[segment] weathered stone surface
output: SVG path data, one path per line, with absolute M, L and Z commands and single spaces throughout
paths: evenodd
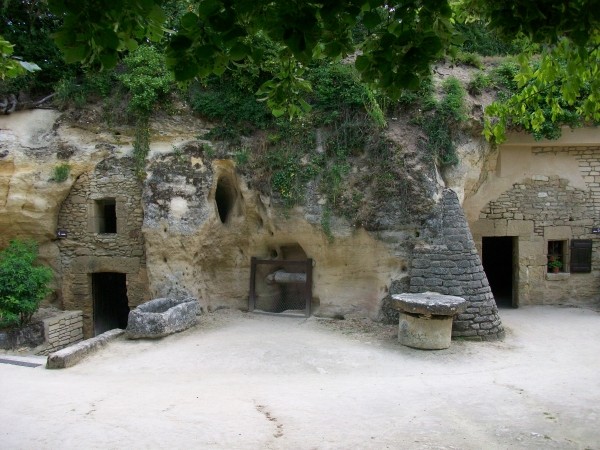
M 43 324 L 45 337 L 45 344 L 43 349 L 38 351 L 38 354 L 45 355 L 55 352 L 67 346 L 78 342 L 83 339 L 83 322 L 82 311 L 67 311 L 55 316 L 43 320 Z
M 19 329 L 13 329 L 5 331 L 0 331 L 0 348 L 5 349 L 14 349 L 22 346 L 35 347 L 43 343 L 44 341 L 44 327 L 42 322 L 38 322 L 29 324 Z
M 427 240 L 413 249 L 413 262 L 419 262 L 416 267 L 418 271 L 416 275 L 411 272 L 410 292 L 414 294 L 430 291 L 461 297 L 466 300 L 466 310 L 469 314 L 469 318 L 462 317 L 459 324 L 452 332 L 452 336 L 482 339 L 498 339 L 504 337 L 504 332 L 493 297 L 472 237 L 457 196 L 452 190 L 446 189 L 443 193 L 438 215 L 431 219 L 430 234 Z M 482 327 L 482 323 L 491 324 Z
M 300 273 L 287 272 L 283 270 L 278 270 L 266 276 L 266 282 L 269 284 L 278 283 L 276 284 L 305 283 L 306 281 L 306 274 Z
M 197 314 L 199 310 L 199 304 L 196 298 L 188 297 L 183 299 L 179 299 L 161 298 L 152 300 L 137 307 L 129 313 L 128 323 L 126 331 L 126 337 L 130 339 L 149 338 L 159 338 L 177 332 L 182 331 L 193 326 L 197 323 Z
M 426 292 L 424 293 L 410 294 L 410 293 L 391 295 L 396 307 L 403 311 L 415 314 L 450 316 L 466 311 L 467 303 L 465 299 L 457 296 L 443 295 L 433 292 Z
M 110 342 L 123 334 L 125 330 L 119 329 L 113 329 L 94 337 L 65 348 L 56 352 L 52 353 L 48 356 L 46 367 L 48 369 L 58 369 L 70 367 L 76 364 L 87 356 L 95 352 Z
M 452 316 L 437 316 L 433 317 L 423 316 L 414 316 L 401 311 L 399 319 L 398 341 L 405 346 L 421 349 L 431 350 L 444 349 L 449 347 L 451 343 L 452 325 Z

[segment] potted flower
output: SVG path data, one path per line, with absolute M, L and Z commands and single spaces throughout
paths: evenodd
M 554 273 L 558 273 L 562 267 L 563 265 L 561 261 L 553 257 L 551 257 L 547 264 L 548 268 L 548 270 Z

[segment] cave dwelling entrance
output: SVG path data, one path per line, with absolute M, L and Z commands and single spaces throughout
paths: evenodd
M 518 296 L 516 279 L 518 268 L 517 241 L 518 237 L 506 236 L 500 237 L 482 237 L 482 264 L 498 307 L 518 307 Z
M 113 272 L 101 272 L 92 274 L 93 313 L 94 335 L 98 335 L 106 331 L 116 328 L 124 329 L 127 325 L 129 310 L 127 291 L 126 274 Z

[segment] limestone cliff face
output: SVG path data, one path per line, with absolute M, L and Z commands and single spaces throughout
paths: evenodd
M 379 212 L 377 232 L 354 227 L 341 218 L 331 217 L 331 232 L 325 233 L 321 224 L 323 212 L 314 188 L 308 185 L 306 206 L 288 210 L 266 193 L 252 189 L 252 174 L 239 170 L 231 159 L 214 159 L 196 138 L 204 124 L 192 118 L 173 118 L 152 121 L 151 153 L 147 161 L 147 178 L 140 185 L 143 216 L 140 236 L 127 224 L 128 239 L 142 244 L 144 254 L 121 255 L 123 248 L 114 251 L 115 264 L 109 263 L 111 244 L 89 222 L 86 230 L 72 230 L 67 239 L 58 244 L 56 234 L 59 216 L 62 224 L 86 223 L 85 214 L 92 214 L 100 195 L 117 199 L 117 211 L 138 206 L 127 206 L 131 192 L 92 193 L 95 185 L 86 186 L 86 180 L 93 180 L 98 186 L 111 185 L 98 164 L 111 164 L 110 177 L 120 178 L 117 168 L 120 160 L 129 168 L 133 131 L 125 126 L 102 127 L 90 111 L 61 116 L 55 111 L 40 110 L 17 113 L 0 119 L 0 247 L 13 237 L 32 238 L 40 242 L 42 257 L 56 272 L 57 302 L 64 307 L 84 309 L 88 322 L 93 312 L 88 299 L 93 294 L 89 273 L 101 266 L 102 271 L 120 270 L 128 275 L 128 297 L 135 299 L 135 305 L 146 298 L 168 295 L 191 295 L 197 297 L 205 310 L 226 307 L 246 309 L 248 305 L 251 257 L 274 259 L 312 258 L 314 262 L 313 281 L 313 312 L 319 315 L 380 317 L 382 303 L 389 291 L 408 284 L 413 247 L 427 237 L 429 224 L 424 215 L 415 219 L 397 218 L 404 213 L 393 205 L 422 204 L 425 212 L 438 201 L 444 185 L 437 171 L 421 167 L 414 148 L 404 156 L 403 164 L 412 167 L 414 177 L 406 183 L 418 184 L 421 189 L 405 191 L 401 202 L 395 195 Z M 458 190 L 475 186 L 486 158 L 484 147 L 470 149 L 473 156 L 446 178 Z M 70 165 L 70 176 L 59 184 L 51 180 L 54 167 L 64 163 Z M 406 139 L 410 133 L 390 127 L 390 135 Z M 86 270 L 72 261 L 83 257 L 90 269 Z M 90 198 L 82 200 L 73 198 L 81 192 L 88 192 Z M 71 220 L 70 210 L 77 211 L 81 217 Z M 74 257 L 61 258 L 67 247 Z M 96 255 L 94 249 L 102 247 L 104 254 Z M 114 186 L 129 186 L 119 181 Z M 127 263 L 116 259 L 128 257 Z M 122 171 L 133 177 L 129 169 Z
M 156 296 L 174 294 L 198 296 L 204 308 L 211 309 L 226 306 L 245 309 L 248 305 L 250 257 L 284 259 L 288 256 L 309 257 L 314 260 L 314 313 L 329 316 L 355 314 L 376 317 L 391 281 L 407 276 L 411 234 L 399 232 L 387 236 L 389 244 L 364 231 L 339 224 L 332 225 L 333 239 L 329 238 L 303 207 L 289 211 L 273 205 L 270 198 L 249 188 L 245 179 L 239 176 L 232 160 L 210 160 L 204 156 L 200 145 L 189 144 L 177 155 L 163 155 L 151 161 L 144 189 L 145 218 L 143 230 L 146 242 L 146 253 L 151 289 Z
M 40 243 L 40 254 L 43 261 L 51 265 L 57 274 L 60 274 L 59 252 L 55 243 L 59 208 L 69 193 L 74 182 L 82 174 L 91 170 L 106 154 L 106 150 L 91 138 L 74 129 L 59 127 L 57 122 L 60 115 L 57 111 L 47 110 L 31 110 L 0 117 L 0 247 L 5 247 L 11 238 L 31 238 Z M 65 181 L 57 182 L 52 180 L 54 167 L 67 162 L 70 167 L 70 173 Z

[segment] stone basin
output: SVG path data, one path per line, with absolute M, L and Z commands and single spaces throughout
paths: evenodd
M 466 310 L 467 306 L 466 300 L 460 297 L 444 295 L 432 292 L 414 294 L 398 294 L 392 295 L 393 305 L 396 309 L 400 310 L 398 340 L 402 344 L 413 348 L 433 350 L 449 348 L 451 341 L 451 337 L 453 316 Z
M 162 298 L 155 299 L 145 303 L 132 310 L 129 314 L 127 327 L 125 333 L 126 337 L 130 339 L 149 338 L 156 338 L 163 337 L 176 332 L 182 331 L 193 326 L 197 323 L 197 315 L 199 308 L 198 300 L 192 297 L 182 299 Z

